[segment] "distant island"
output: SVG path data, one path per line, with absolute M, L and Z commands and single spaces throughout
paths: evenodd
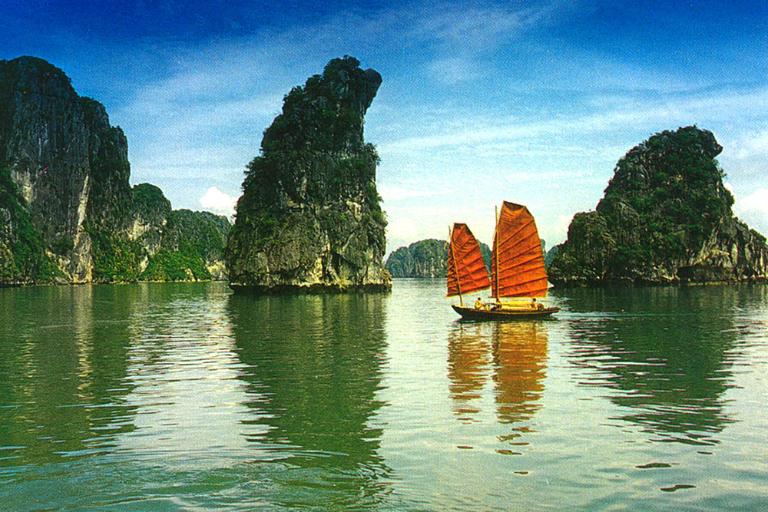
M 382 82 L 381 76 L 373 69 L 362 70 L 357 59 L 348 56 L 331 60 L 321 74 L 310 77 L 303 86 L 296 86 L 285 96 L 282 111 L 264 133 L 260 153 L 247 167 L 242 196 L 237 203 L 235 224 L 225 253 L 233 290 L 260 293 L 285 292 L 385 291 L 391 289 L 391 279 L 383 264 L 386 220 L 376 185 L 376 169 L 379 158 L 373 145 L 365 142 L 363 137 L 364 117 Z
M 768 248 L 765 237 L 736 218 L 732 213 L 733 197 L 723 184 L 724 173 L 715 158 L 722 150 L 711 132 L 691 126 L 656 134 L 632 149 L 620 160 L 601 200 L 594 211 L 577 213 L 569 226 L 567 241 L 556 247 L 549 269 L 550 280 L 557 285 L 660 284 L 676 284 L 765 281 L 768 275 Z
M 39 58 L 21 57 L 8 61 L 0 61 L 0 286 L 36 284 L 221 279 L 226 277 L 223 262 L 223 253 L 230 226 L 228 219 L 205 212 L 174 210 L 159 188 L 149 184 L 129 185 L 130 165 L 127 158 L 127 140 L 121 128 L 111 126 L 105 108 L 98 101 L 77 95 L 64 71 Z
M 447 271 L 447 255 L 448 245 L 446 240 L 426 239 L 399 248 L 392 252 L 387 259 L 385 265 L 393 278 L 445 278 Z M 491 250 L 486 244 L 480 243 L 481 250 L 486 266 L 490 269 Z
M 425 239 L 413 243 L 408 246 L 402 246 L 391 253 L 387 259 L 385 265 L 393 278 L 445 278 L 447 273 L 447 256 L 448 244 L 446 240 L 432 239 Z M 480 242 L 480 248 L 486 266 L 490 273 L 491 261 L 491 248 L 484 243 Z M 546 254 L 546 242 L 542 239 L 542 251 Z

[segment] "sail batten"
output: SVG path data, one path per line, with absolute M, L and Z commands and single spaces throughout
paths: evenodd
M 488 272 L 483 259 L 479 244 L 467 225 L 462 223 L 455 223 L 451 232 L 448 254 L 447 285 L 447 296 L 453 296 L 485 289 L 490 287 Z
M 534 219 L 526 207 L 504 201 L 497 223 L 492 254 L 491 284 L 493 297 L 545 297 L 548 287 L 541 243 Z
M 512 285 L 505 287 L 508 289 L 530 288 L 534 288 L 533 287 L 535 283 L 536 289 L 547 289 L 538 283 L 539 279 L 538 277 L 534 277 L 529 279 L 520 281 L 518 284 Z
M 538 255 L 523 255 L 528 256 L 528 260 L 522 260 L 522 258 L 520 262 L 515 262 L 506 266 L 500 267 L 500 271 L 503 272 L 515 269 L 538 260 Z M 528 270 L 523 270 L 524 273 Z
M 530 247 L 530 239 L 534 238 L 538 239 L 538 235 L 536 231 L 526 233 L 524 237 L 517 240 L 511 245 L 507 244 L 500 247 L 500 251 L 511 251 L 521 246 L 527 249 Z M 516 236 L 516 233 L 509 236 Z M 522 231 L 521 229 L 518 233 Z
M 540 273 L 538 268 L 519 270 L 513 268 L 510 270 L 514 270 L 518 278 L 515 284 L 521 284 L 526 283 L 530 280 L 531 281 L 540 281 Z M 501 269 L 501 272 L 504 273 L 506 269 Z M 508 283 L 507 286 L 511 286 Z

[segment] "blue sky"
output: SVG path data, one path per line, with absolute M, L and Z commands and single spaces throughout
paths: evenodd
M 0 19 L 0 59 L 32 54 L 46 59 L 66 71 L 78 92 L 104 102 L 113 123 L 122 126 L 128 137 L 133 181 L 158 184 L 176 207 L 224 211 L 239 194 L 244 166 L 258 153 L 262 133 L 280 110 L 283 95 L 321 69 L 333 57 L 349 54 L 382 73 L 384 81 L 366 119 L 366 139 L 377 145 L 381 159 L 377 180 L 389 221 L 389 249 L 424 238 L 445 237 L 450 222 L 468 222 L 480 239 L 490 243 L 494 206 L 505 199 L 529 205 L 549 246 L 563 240 L 573 213 L 595 208 L 619 157 L 655 132 L 691 124 L 712 130 L 725 149 L 719 159 L 736 198 L 735 212 L 759 231 L 768 231 L 768 2 L 560 2 L 430 2 L 426 1 L 347 3 L 202 1 L 74 2 L 5 0 Z

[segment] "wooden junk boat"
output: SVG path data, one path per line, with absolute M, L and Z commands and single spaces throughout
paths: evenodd
M 491 260 L 491 273 L 489 277 L 478 242 L 466 224 L 456 222 L 450 232 L 447 271 L 447 297 L 459 295 L 460 305 L 451 305 L 465 320 L 492 320 L 525 319 L 546 317 L 560 310 L 556 307 L 546 307 L 535 299 L 546 297 L 548 285 L 541 243 L 534 219 L 526 207 L 505 201 L 497 218 Z M 464 306 L 462 295 L 482 290 L 491 288 L 491 296 L 496 301 L 490 303 L 477 300 L 473 306 Z

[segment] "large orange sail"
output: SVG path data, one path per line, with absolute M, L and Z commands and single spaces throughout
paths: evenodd
M 484 289 L 490 287 L 490 283 L 487 271 L 478 242 L 466 224 L 456 222 L 451 232 L 451 238 L 449 243 L 447 273 L 447 296 L 453 296 Z
M 497 223 L 492 254 L 491 283 L 493 297 L 544 297 L 547 293 L 547 278 L 540 238 L 533 217 L 525 206 L 504 201 Z

